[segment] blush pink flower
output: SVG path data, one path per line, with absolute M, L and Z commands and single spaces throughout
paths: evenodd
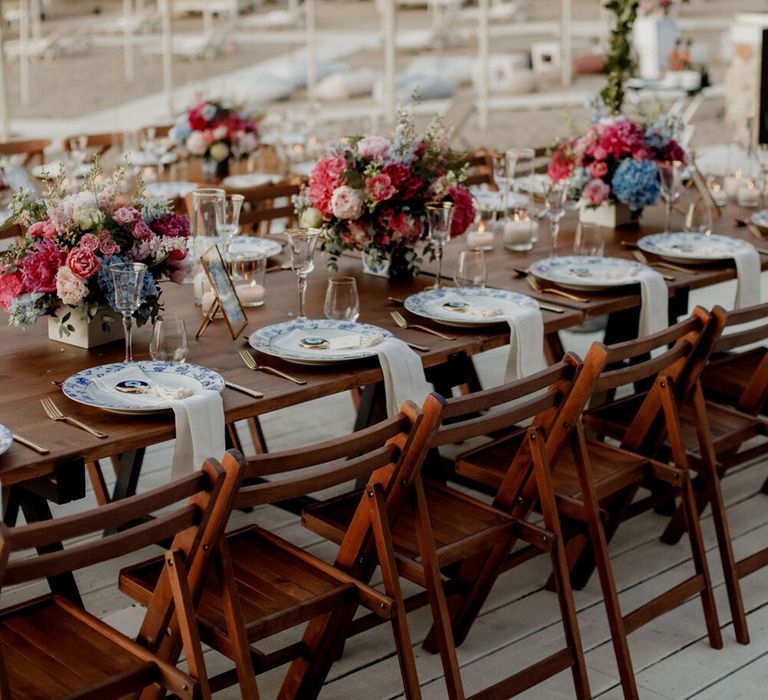
M 140 214 L 138 210 L 131 206 L 123 206 L 114 211 L 112 215 L 113 218 L 116 223 L 121 226 L 127 226 L 131 225 L 140 219 Z
M 610 155 L 609 151 L 602 146 L 596 145 L 592 151 L 592 156 L 598 161 L 603 161 L 607 159 Z
M 20 294 L 24 291 L 24 285 L 21 272 L 17 271 L 12 273 L 0 274 L 0 305 L 4 310 L 8 310 L 12 301 Z
M 357 147 L 358 152 L 363 158 L 367 158 L 374 161 L 381 160 L 388 154 L 390 147 L 390 142 L 387 138 L 380 136 L 374 135 L 365 137 L 358 142 Z
M 169 265 L 170 269 L 169 276 L 172 281 L 176 283 L 182 283 L 191 274 L 193 266 L 192 260 L 187 257 L 175 259 L 172 254 L 169 258 Z
M 34 238 L 43 238 L 47 240 L 50 240 L 58 234 L 56 227 L 50 219 L 46 219 L 45 221 L 33 223 L 29 228 L 28 233 Z
M 83 248 L 73 248 L 68 254 L 66 260 L 66 266 L 75 274 L 83 279 L 87 279 L 94 275 L 99 270 L 100 264 L 99 260 L 91 250 Z
M 98 249 L 99 243 L 98 238 L 93 234 L 86 234 L 80 239 L 79 246 L 84 249 L 92 252 Z
M 142 220 L 135 222 L 132 229 L 133 238 L 142 240 L 149 238 L 153 235 L 153 233 L 149 226 Z
M 202 131 L 193 131 L 186 140 L 186 147 L 190 154 L 198 156 L 202 156 L 206 151 L 209 145 Z
M 98 247 L 100 252 L 107 258 L 109 258 L 120 250 L 119 246 L 112 239 L 108 231 L 101 231 L 98 236 Z
M 63 266 L 58 271 L 56 275 L 56 292 L 63 303 L 73 306 L 79 305 L 88 293 L 88 289 L 87 285 L 83 279 L 67 266 Z
M 605 177 L 607 174 L 609 169 L 607 163 L 603 161 L 595 161 L 589 165 L 589 173 L 592 178 L 599 179 Z
M 347 168 L 347 162 L 342 154 L 330 154 L 319 159 L 310 176 L 307 194 L 311 201 L 313 206 L 321 212 L 325 220 L 329 220 L 332 216 L 331 205 L 331 199 L 335 190 L 344 183 L 344 174 Z
M 390 177 L 382 172 L 369 178 L 366 182 L 366 190 L 374 201 L 379 202 L 391 199 L 396 193 L 396 189 L 392 184 Z
M 611 191 L 610 186 L 602 180 L 598 179 L 593 179 L 583 188 L 582 196 L 589 206 L 598 206 L 609 199 Z
M 54 292 L 56 288 L 56 274 L 62 263 L 63 256 L 62 251 L 54 244 L 47 240 L 37 244 L 36 248 L 28 254 L 21 264 L 23 281 L 26 288 L 32 292 Z
M 343 185 L 334 190 L 331 200 L 331 209 L 333 216 L 340 219 L 347 220 L 353 220 L 358 218 L 362 215 L 364 202 L 364 198 L 362 190 Z

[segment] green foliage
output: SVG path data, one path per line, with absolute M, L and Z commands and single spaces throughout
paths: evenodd
M 608 0 L 604 6 L 615 16 L 615 22 L 611 32 L 609 47 L 605 68 L 607 77 L 607 82 L 601 93 L 604 102 L 608 113 L 616 115 L 621 114 L 625 96 L 625 82 L 635 68 L 631 53 L 631 36 L 634 23 L 637 17 L 638 0 Z

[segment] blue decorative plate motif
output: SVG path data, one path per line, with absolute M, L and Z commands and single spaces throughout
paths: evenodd
M 638 246 L 641 250 L 655 254 L 665 259 L 673 261 L 693 263 L 703 263 L 726 260 L 732 258 L 734 250 L 752 247 L 750 243 L 739 239 L 714 234 L 710 235 L 692 232 L 672 232 L 645 236 L 638 240 Z
M 587 291 L 613 288 L 637 282 L 636 275 L 648 267 L 636 261 L 618 258 L 591 256 L 562 256 L 538 260 L 531 265 L 529 272 L 536 277 L 561 287 Z
M 6 452 L 11 446 L 13 442 L 12 432 L 6 427 L 0 424 L 0 455 Z
M 484 326 L 504 322 L 507 317 L 525 307 L 539 310 L 538 304 L 535 299 L 522 294 L 501 289 L 459 287 L 424 290 L 406 298 L 404 304 L 406 309 L 412 313 L 444 324 L 463 327 Z M 498 310 L 502 313 L 495 315 L 483 315 L 479 313 L 472 313 L 473 310 Z M 469 312 L 458 310 L 461 303 L 469 306 Z
M 170 404 L 160 402 L 154 407 L 139 406 L 127 399 L 123 402 L 117 395 L 103 391 L 93 382 L 125 368 L 127 363 L 113 363 L 86 369 L 71 376 L 61 385 L 64 395 L 76 402 L 113 412 L 126 413 L 146 414 L 169 410 Z M 174 388 L 188 388 L 194 390 L 205 389 L 220 392 L 224 389 L 225 383 L 223 377 L 218 373 L 207 368 L 191 364 L 166 361 L 140 361 L 132 364 L 138 366 L 150 379 L 156 376 L 157 382 Z
M 764 209 L 766 210 L 761 210 L 752 214 L 751 221 L 755 224 L 762 227 L 768 228 L 768 209 Z
M 371 346 L 392 335 L 389 331 L 374 325 L 326 319 L 310 319 L 285 322 L 264 327 L 253 333 L 249 339 L 251 347 L 266 354 L 300 364 L 329 364 L 371 357 L 376 354 Z M 353 339 L 356 335 L 372 345 L 353 348 L 332 349 L 327 346 L 332 339 Z

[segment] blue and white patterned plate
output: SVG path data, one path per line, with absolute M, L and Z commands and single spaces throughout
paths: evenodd
M 6 427 L 0 424 L 0 455 L 6 452 L 11 446 L 13 442 L 12 432 Z
M 244 189 L 261 186 L 275 181 L 276 175 L 267 173 L 258 172 L 230 175 L 222 180 L 222 185 L 229 188 Z
M 145 185 L 144 191 L 147 196 L 154 198 L 172 199 L 185 197 L 185 196 L 199 187 L 195 182 L 179 181 L 173 182 L 156 182 Z
M 331 364 L 370 357 L 376 354 L 370 346 L 392 335 L 389 331 L 374 325 L 324 319 L 302 321 L 296 320 L 263 327 L 252 334 L 249 339 L 249 343 L 254 349 L 269 355 L 300 364 Z M 318 341 L 347 338 L 354 339 L 356 335 L 362 339 L 361 347 L 340 349 L 330 349 Z
M 490 210 L 498 211 L 502 210 L 502 196 L 501 192 L 481 188 L 473 187 L 471 193 L 479 209 Z M 507 209 L 521 208 L 527 206 L 529 201 L 528 197 L 514 192 L 509 192 L 507 202 Z
M 706 235 L 701 233 L 673 232 L 645 236 L 638 240 L 638 247 L 643 251 L 658 255 L 666 260 L 696 264 L 705 264 L 711 262 L 726 260 L 733 257 L 733 250 L 751 247 L 750 243 L 738 239 L 720 235 Z
M 529 272 L 536 277 L 561 287 L 584 291 L 593 291 L 618 287 L 637 282 L 636 277 L 639 271 L 647 267 L 636 261 L 627 259 L 583 256 L 562 256 L 538 260 L 531 265 Z
M 97 386 L 94 380 L 103 378 L 125 368 L 126 363 L 113 363 L 86 369 L 71 376 L 62 384 L 62 392 L 69 398 L 79 403 L 117 413 L 148 414 L 170 410 L 170 404 L 160 402 L 150 408 L 126 401 L 121 401 L 119 396 L 106 392 Z M 223 377 L 218 373 L 207 368 L 191 364 L 166 361 L 140 361 L 135 364 L 149 377 L 166 386 L 174 388 L 188 388 L 194 391 L 205 389 L 221 392 L 225 385 Z
M 127 151 L 123 156 L 128 163 L 132 165 L 141 167 L 158 165 L 158 156 L 153 153 L 142 151 Z M 180 156 L 174 152 L 168 152 L 161 155 L 159 159 L 160 163 L 164 165 L 168 165 L 176 162 Z
M 522 294 L 501 289 L 458 287 L 425 290 L 405 298 L 404 307 L 412 313 L 448 325 L 462 327 L 486 326 L 505 321 L 507 317 L 513 315 L 523 307 L 538 309 L 538 304 L 535 299 Z M 501 313 L 486 315 L 497 310 Z M 466 304 L 469 308 L 462 308 L 460 304 Z
M 754 212 L 751 217 L 751 221 L 758 226 L 768 228 L 768 209 L 767 209 Z
M 255 236 L 237 236 L 232 238 L 231 247 L 231 252 L 233 256 L 244 256 L 251 255 L 255 257 L 271 257 L 280 254 L 282 250 L 280 243 L 275 240 L 267 238 Z M 218 237 L 208 236 L 200 236 L 195 239 L 190 238 L 190 241 L 199 240 L 198 246 L 201 253 L 215 243 L 219 245 L 219 249 L 223 252 L 223 244 Z

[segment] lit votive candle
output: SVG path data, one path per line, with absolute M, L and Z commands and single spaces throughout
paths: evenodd
M 250 307 L 256 307 L 264 305 L 265 290 L 264 286 L 254 283 L 250 284 L 243 284 L 235 286 L 235 290 L 243 306 Z
M 515 214 L 512 218 L 508 218 L 504 224 L 504 245 L 506 249 L 517 252 L 532 250 L 535 236 L 538 229 L 538 223 L 525 216 Z
M 208 312 L 215 299 L 214 292 L 210 290 L 202 294 L 201 301 L 201 309 L 204 314 Z
M 750 179 L 743 181 L 743 182 L 739 188 L 737 198 L 737 204 L 746 207 L 755 207 L 759 206 L 761 197 L 759 189 L 754 181 Z
M 710 192 L 712 196 L 713 200 L 717 206 L 725 206 L 728 200 L 728 196 L 726 192 L 720 184 L 721 183 L 713 182 L 710 188 Z
M 468 230 L 467 237 L 467 245 L 472 250 L 493 250 L 494 234 L 492 230 L 487 228 L 484 221 L 480 221 L 476 229 Z
M 736 200 L 740 189 L 742 177 L 740 171 L 736 171 L 735 174 L 728 175 L 724 178 L 723 185 L 727 198 L 731 200 Z

